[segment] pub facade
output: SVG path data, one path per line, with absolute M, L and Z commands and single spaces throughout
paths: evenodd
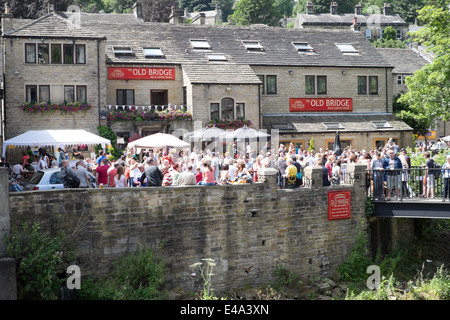
M 11 19 L 11 27 L 3 29 L 2 44 L 6 53 L 3 57 L 5 92 L 4 106 L 6 139 L 29 130 L 43 128 L 82 128 L 97 134 L 99 125 L 109 126 L 124 142 L 133 137 L 159 132 L 185 132 L 210 125 L 231 129 L 245 125 L 275 133 L 278 140 L 285 143 L 294 142 L 307 149 L 313 138 L 315 148 L 332 148 L 335 131 L 340 131 L 343 144 L 357 149 L 373 149 L 393 137 L 401 145 L 410 145 L 412 129 L 392 115 L 392 67 L 361 34 L 350 31 L 275 28 L 257 25 L 247 27 L 173 24 L 143 22 L 137 11 L 129 14 L 103 14 L 77 13 L 53 12 L 36 20 L 27 22 L 22 19 Z M 88 110 L 66 114 L 25 111 L 20 105 L 42 103 L 48 99 L 49 103 L 76 103 L 89 105 Z M 63 62 L 59 63 L 52 47 L 60 43 Z M 78 21 L 76 29 L 69 22 Z M 36 60 L 31 59 L 34 49 Z M 46 62 L 41 64 L 42 53 Z M 59 34 L 55 35 L 55 24 Z

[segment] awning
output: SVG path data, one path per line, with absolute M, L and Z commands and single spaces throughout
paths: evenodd
M 3 143 L 3 150 L 2 154 L 5 155 L 8 146 L 19 146 L 42 147 L 61 147 L 73 145 L 79 145 L 83 144 L 88 145 L 101 145 L 104 150 L 107 145 L 111 145 L 110 140 L 84 130 L 32 130 L 24 133 L 8 140 Z
M 134 141 L 130 143 L 128 143 L 127 148 L 132 148 L 149 149 L 170 147 L 171 148 L 186 148 L 190 147 L 190 143 L 184 141 L 171 134 L 160 133 L 156 133 L 142 138 Z

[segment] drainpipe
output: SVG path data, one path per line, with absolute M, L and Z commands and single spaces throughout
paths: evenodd
M 258 87 L 258 102 L 259 118 L 259 129 L 262 129 L 262 124 L 261 107 L 261 88 L 259 84 Z
M 387 68 L 385 68 L 385 78 L 386 94 L 386 113 L 390 112 L 389 111 L 388 100 L 388 87 L 387 72 Z
M 102 40 L 97 40 L 97 75 L 98 89 L 97 87 L 98 95 L 98 109 L 99 115 L 98 113 L 99 126 L 101 126 L 101 107 L 100 102 L 101 104 L 100 91 L 100 41 Z

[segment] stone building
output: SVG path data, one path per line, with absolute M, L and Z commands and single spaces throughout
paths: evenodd
M 5 138 L 7 139 L 31 129 L 48 128 L 84 128 L 96 134 L 98 125 L 108 125 L 121 137 L 128 138 L 134 133 L 145 135 L 160 131 L 171 132 L 177 129 L 191 130 L 208 124 L 239 119 L 252 122 L 253 127 L 279 133 L 279 141 L 296 142 L 307 148 L 311 138 L 315 137 L 315 147 L 331 148 L 336 130 L 342 131 L 343 144 L 360 149 L 371 149 L 392 137 L 402 145 L 410 145 L 411 129 L 392 115 L 392 67 L 361 34 L 348 30 L 331 30 L 275 28 L 257 25 L 245 27 L 143 22 L 138 11 L 127 14 L 108 14 L 52 12 L 36 20 L 9 19 L 13 26 L 3 28 L 5 98 L 4 102 Z M 89 110 L 68 115 L 26 113 L 18 107 L 26 102 L 42 102 L 48 99 L 52 102 L 79 101 L 84 100 L 93 107 Z M 163 121 L 148 117 L 148 113 L 170 109 L 190 116 L 187 122 L 169 117 Z M 59 46 L 62 51 L 61 62 L 52 50 Z
M 332 29 L 349 29 L 360 32 L 368 39 L 375 40 L 383 37 L 383 30 L 389 26 L 393 27 L 396 31 L 396 39 L 405 40 L 408 32 L 408 24 L 397 14 L 392 14 L 390 5 L 385 3 L 383 8 L 379 9 L 367 14 L 363 14 L 361 2 L 354 7 L 354 13 L 339 13 L 337 2 L 331 2 L 330 7 L 330 13 L 314 13 L 314 6 L 313 2 L 308 2 L 307 7 L 307 12 L 304 14 L 298 14 L 294 26 L 296 28 L 309 28 Z

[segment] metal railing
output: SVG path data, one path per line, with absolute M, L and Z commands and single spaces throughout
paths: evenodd
M 366 187 L 367 195 L 374 200 L 394 200 L 403 201 L 403 199 L 421 199 L 438 198 L 443 199 L 445 186 L 447 190 L 446 197 L 449 197 L 450 179 L 450 169 L 443 170 L 439 168 L 428 168 L 424 167 L 412 167 L 408 169 L 378 169 L 366 170 Z

